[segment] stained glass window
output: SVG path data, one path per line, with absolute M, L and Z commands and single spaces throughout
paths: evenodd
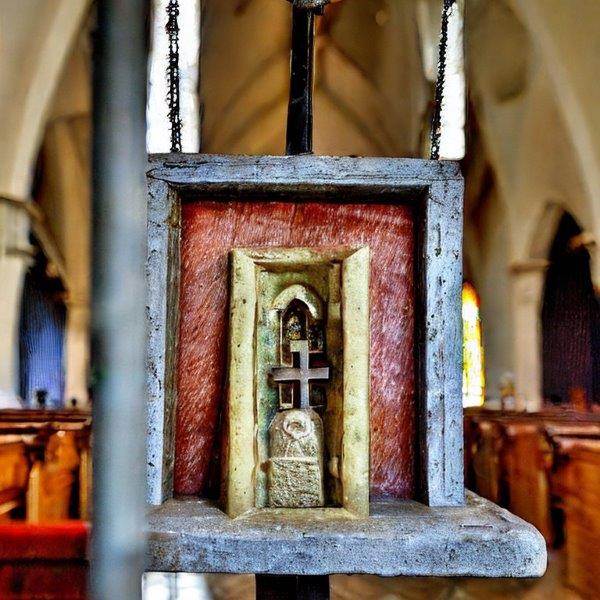
M 464 407 L 480 406 L 484 403 L 485 385 L 484 362 L 484 354 L 482 342 L 482 333 L 480 315 L 480 300 L 475 288 L 469 283 L 464 283 L 462 297 L 463 345 L 463 403 Z

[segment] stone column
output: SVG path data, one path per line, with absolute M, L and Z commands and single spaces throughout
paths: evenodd
M 90 311 L 88 303 L 68 302 L 65 341 L 65 359 L 66 365 L 65 374 L 65 405 L 68 409 L 73 407 L 72 400 L 77 400 L 76 408 L 81 409 L 88 408 L 88 385 L 90 345 L 89 335 Z
M 30 247 L 28 242 L 29 216 L 19 201 L 0 198 L 0 338 L 1 342 L 0 347 L 0 408 L 20 408 L 18 393 L 18 373 L 19 361 L 18 336 L 23 280 L 31 259 Z
M 516 264 L 512 266 L 512 307 L 515 325 L 514 336 L 513 358 L 515 381 L 515 409 L 533 412 L 540 410 L 543 404 L 542 387 L 542 345 L 541 312 L 545 275 L 548 264 L 547 260 L 534 259 Z

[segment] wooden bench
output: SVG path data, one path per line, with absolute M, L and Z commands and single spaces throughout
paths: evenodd
M 535 525 L 551 547 L 562 540 L 562 523 L 554 514 L 560 503 L 560 493 L 551 483 L 551 470 L 556 460 L 554 439 L 564 437 L 587 439 L 600 436 L 600 419 L 598 414 L 573 411 L 562 411 L 550 410 L 539 413 L 496 412 L 481 410 L 466 410 L 465 419 L 467 473 L 471 473 L 471 482 L 476 492 L 506 507 L 519 516 Z
M 91 416 L 86 413 L 70 411 L 0 410 L 0 522 L 13 516 L 32 522 L 44 522 L 74 518 L 88 519 L 91 482 L 91 452 L 90 448 Z
M 25 443 L 15 436 L 8 436 L 0 440 L 0 523 L 9 519 L 12 512 L 20 508 L 24 508 L 26 490 L 30 467 Z
M 557 458 L 552 480 L 553 490 L 565 515 L 565 540 L 567 564 L 567 583 L 585 598 L 594 599 L 600 597 L 600 579 L 598 575 L 598 568 L 600 552 L 600 438 L 591 439 L 556 436 L 554 440 L 555 452 Z
M 87 596 L 87 579 L 89 555 L 88 551 L 89 525 L 81 521 L 69 521 L 49 524 L 39 524 L 17 523 L 0 525 L 0 597 L 4 600 L 84 600 Z
M 549 472 L 552 465 L 552 449 L 543 432 L 543 424 L 532 422 L 514 422 L 504 423 L 503 429 L 502 465 L 508 500 L 508 507 L 510 511 L 536 526 L 549 545 L 553 544 L 555 536 L 551 512 L 551 500 L 549 478 Z

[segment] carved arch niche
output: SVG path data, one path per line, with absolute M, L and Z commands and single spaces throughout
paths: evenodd
M 291 350 L 292 341 L 308 340 L 309 361 L 312 366 L 327 366 L 327 354 L 326 323 L 323 299 L 308 285 L 294 284 L 285 289 L 274 302 L 273 307 L 279 314 L 279 364 L 294 367 L 298 359 Z M 289 384 L 279 384 L 279 408 L 283 410 L 293 408 L 297 400 L 298 392 L 297 385 Z M 310 385 L 310 405 L 319 412 L 327 406 L 327 393 L 324 386 L 316 383 Z
M 294 344 L 303 339 L 307 342 L 310 367 L 328 366 L 331 374 L 325 387 L 316 383 L 310 386 L 310 404 L 323 420 L 325 451 L 325 506 L 335 510 L 343 509 L 356 514 L 369 514 L 369 248 L 336 250 L 290 249 L 237 249 L 232 252 L 231 308 L 230 319 L 227 449 L 224 481 L 227 512 L 233 516 L 268 505 L 269 430 L 280 409 L 298 408 L 293 388 L 273 384 L 270 374 L 275 365 L 294 367 Z

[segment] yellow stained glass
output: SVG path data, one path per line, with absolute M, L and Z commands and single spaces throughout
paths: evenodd
M 469 283 L 464 283 L 462 297 L 463 345 L 463 407 L 481 406 L 484 402 L 485 387 L 484 356 L 480 315 L 480 300 L 475 288 Z

